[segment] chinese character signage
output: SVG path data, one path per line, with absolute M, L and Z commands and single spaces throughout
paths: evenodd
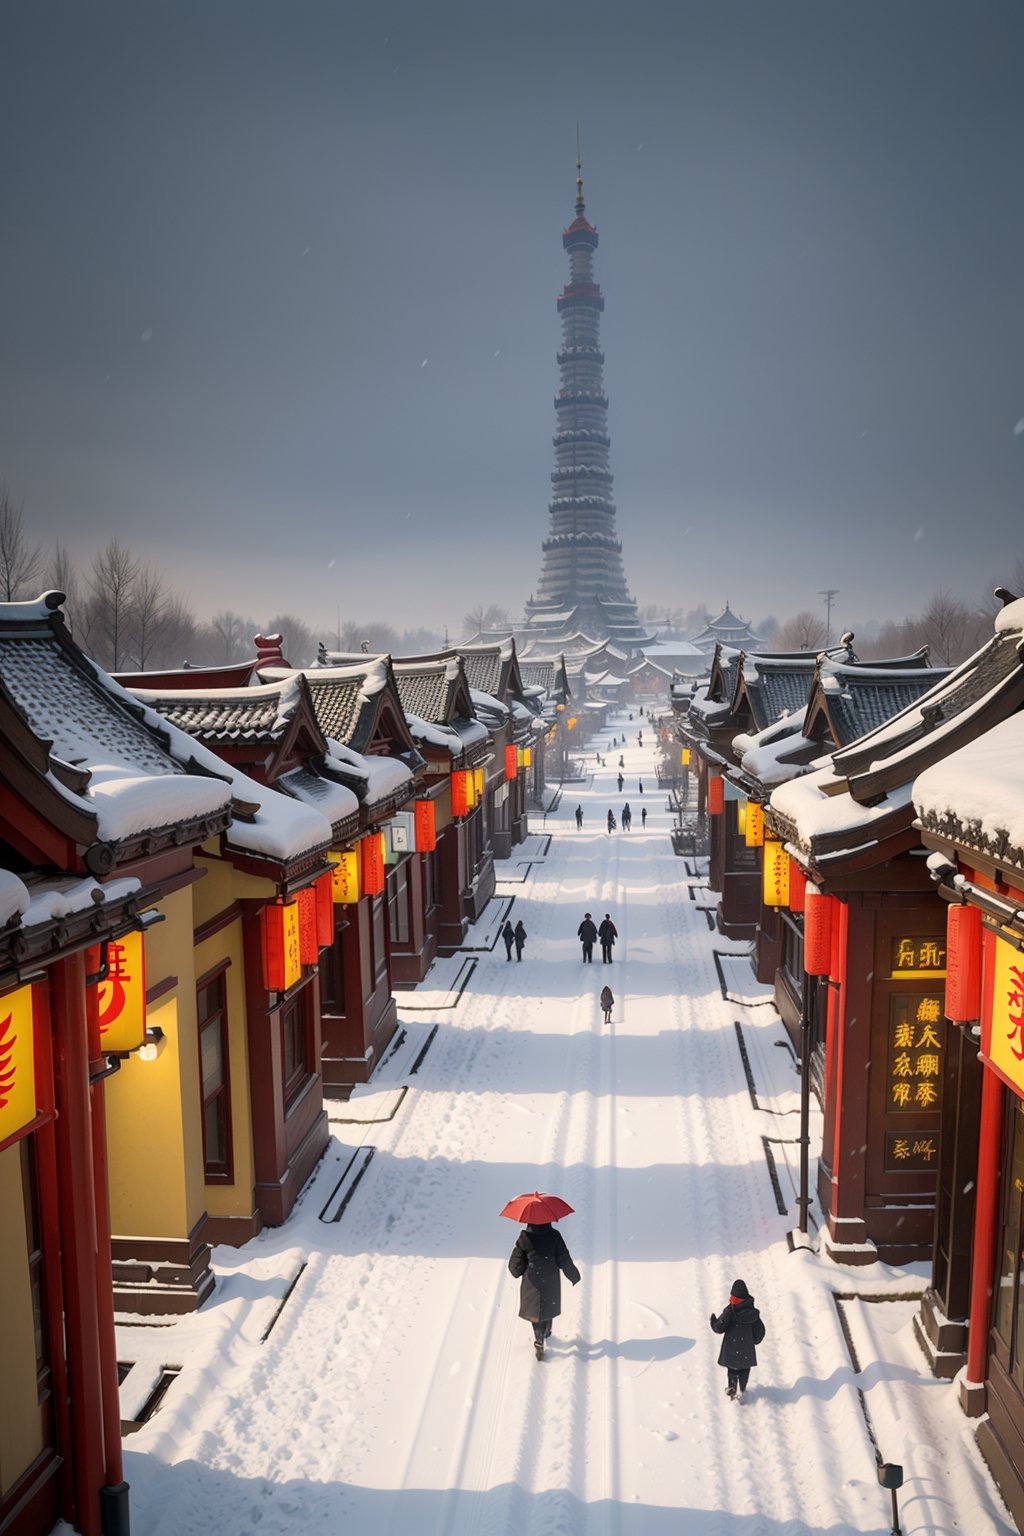
M 451 803 L 451 809 L 453 817 L 463 817 L 467 815 L 471 807 L 471 795 L 472 773 L 465 771 L 456 770 L 452 772 L 450 781 Z
M 34 1121 L 37 1112 L 35 1079 L 32 986 L 24 986 L 0 999 L 0 1144 Z
M 746 808 L 746 818 L 744 828 L 745 842 L 747 847 L 758 847 L 763 845 L 764 837 L 764 815 L 762 805 L 754 801 L 748 801 Z
M 436 816 L 435 803 L 431 800 L 416 800 L 414 809 L 415 827 L 415 844 L 417 852 L 422 853 L 434 851 L 436 844 Z
M 314 885 L 300 890 L 297 894 L 300 963 L 304 965 L 317 965 L 319 957 L 316 893 Z
M 905 937 L 893 938 L 891 942 L 891 975 L 895 978 L 945 976 L 946 962 L 946 943 L 944 935 L 940 937 Z
M 505 774 L 506 780 L 513 780 L 517 778 L 518 772 L 518 752 L 515 745 L 507 745 L 505 748 Z
M 106 1052 L 131 1052 L 144 1043 L 146 1030 L 145 975 L 143 936 L 137 930 L 107 944 L 108 973 L 106 979 L 97 984 L 97 1017 L 101 1051 Z
M 942 1012 L 942 995 L 936 994 L 905 994 L 891 998 L 887 1076 L 887 1111 L 891 1113 L 937 1112 L 941 1108 L 943 1055 L 946 1028 Z
M 790 892 L 789 883 L 789 872 L 790 860 L 781 843 L 774 840 L 766 839 L 763 844 L 763 899 L 765 906 L 788 906 Z
M 283 905 L 268 905 L 261 910 L 262 926 L 264 985 L 268 991 L 285 992 L 300 979 L 302 970 L 300 953 L 299 912 L 296 901 Z
M 355 850 L 328 854 L 332 865 L 332 894 L 334 902 L 340 904 L 354 904 L 360 900 L 359 857 Z
M 379 895 L 384 891 L 386 874 L 385 863 L 385 838 L 383 833 L 373 832 L 360 839 L 361 871 L 361 881 L 364 894 L 372 896 Z
M 993 980 L 991 1018 L 984 1021 L 982 1039 L 982 1055 L 998 1072 L 1019 1097 L 1024 1097 L 1024 955 L 1011 944 L 995 935 L 994 942 Z
M 885 1142 L 885 1171 L 889 1173 L 910 1172 L 919 1172 L 937 1168 L 938 1162 L 939 1137 L 937 1133 L 904 1133 L 886 1133 Z

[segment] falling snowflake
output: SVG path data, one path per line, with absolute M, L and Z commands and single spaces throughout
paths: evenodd
M 1021 417 L 1016 424 L 1013 430 L 1015 435 L 1021 435 L 1024 431 L 1024 417 Z
M 154 337 L 154 330 L 151 328 L 146 328 L 141 334 L 141 338 L 142 343 L 147 343 Z

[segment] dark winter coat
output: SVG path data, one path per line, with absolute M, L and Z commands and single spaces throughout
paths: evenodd
M 598 934 L 598 929 L 591 919 L 584 919 L 578 929 L 578 936 L 583 943 L 592 945 L 597 940 Z
M 544 1322 L 560 1315 L 560 1273 L 576 1285 L 581 1277 L 560 1234 L 548 1224 L 527 1227 L 519 1236 L 508 1263 L 511 1274 L 521 1280 L 519 1317 L 532 1322 Z
M 501 931 L 501 936 L 505 944 L 508 953 L 511 954 L 511 950 L 514 942 L 515 936 L 511 921 L 507 920 Z
M 761 1343 L 765 1336 L 765 1328 L 752 1297 L 748 1296 L 735 1304 L 729 1303 L 719 1317 L 711 1317 L 710 1326 L 716 1333 L 724 1335 L 718 1358 L 718 1365 L 738 1370 L 757 1365 L 756 1345 Z
M 597 931 L 601 941 L 602 945 L 613 945 L 617 937 L 617 930 L 614 924 L 609 918 L 605 918 Z
M 514 938 L 517 954 L 521 953 L 527 937 L 527 933 L 521 920 L 518 921 L 514 931 Z
M 610 1012 L 614 1006 L 614 998 L 609 986 L 605 986 L 600 995 L 600 1004 L 603 1011 Z

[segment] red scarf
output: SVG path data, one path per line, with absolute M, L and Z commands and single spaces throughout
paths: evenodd
M 729 1302 L 730 1300 L 730 1305 L 734 1306 L 746 1302 L 750 1298 L 730 1295 Z

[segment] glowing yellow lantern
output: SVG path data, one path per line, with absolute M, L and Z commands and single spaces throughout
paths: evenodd
M 768 839 L 763 842 L 763 901 L 766 906 L 785 906 L 789 904 L 790 884 L 790 859 L 780 842 Z

